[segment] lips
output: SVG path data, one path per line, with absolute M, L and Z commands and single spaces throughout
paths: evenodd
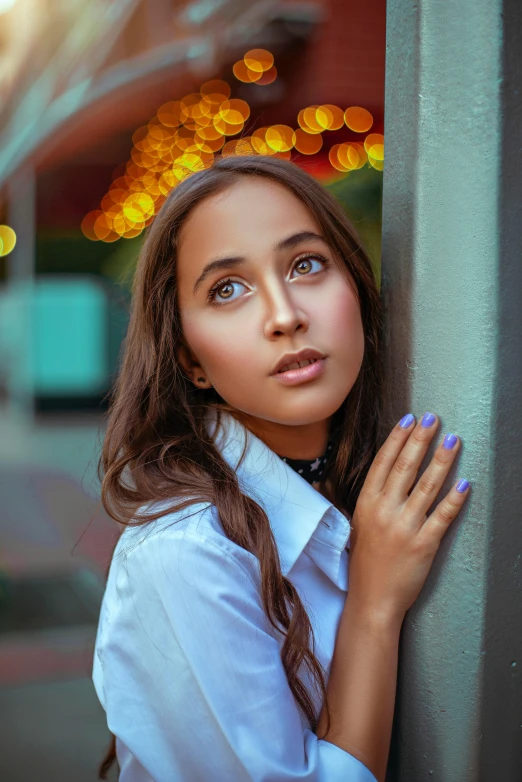
M 288 353 L 283 355 L 271 373 L 276 374 L 282 371 L 286 371 L 290 369 L 297 369 L 302 366 L 306 366 L 311 362 L 315 362 L 325 357 L 318 350 L 311 348 L 305 348 L 296 353 Z
M 301 368 L 310 364 L 311 364 L 320 359 L 307 359 L 300 362 L 294 362 L 288 365 L 283 366 L 282 368 L 278 370 L 278 374 L 284 372 L 288 370 Z

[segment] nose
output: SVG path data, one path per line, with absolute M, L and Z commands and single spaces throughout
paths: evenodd
M 300 328 L 304 332 L 308 329 L 309 323 L 307 315 L 298 305 L 297 297 L 293 296 L 289 286 L 281 285 L 276 283 L 266 292 L 267 302 L 267 315 L 264 328 L 265 336 L 269 340 L 281 334 L 291 335 Z

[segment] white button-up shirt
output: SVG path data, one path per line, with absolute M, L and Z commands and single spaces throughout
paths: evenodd
M 225 537 L 215 505 L 199 502 L 181 511 L 172 512 L 145 526 L 124 528 L 113 555 L 100 615 L 94 658 L 93 681 L 110 729 L 115 735 L 122 782 L 377 782 L 373 774 L 359 760 L 333 743 L 318 739 L 290 690 L 280 654 L 284 636 L 271 625 L 262 606 L 259 559 Z M 242 491 L 258 501 L 267 513 L 280 555 L 282 573 L 293 582 L 306 608 L 314 631 L 316 655 L 329 675 L 336 635 L 348 588 L 348 545 L 350 526 L 348 519 L 259 439 L 226 413 L 215 442 L 226 461 L 235 469 Z M 322 705 L 304 666 L 299 670 L 319 715 Z M 215 431 L 215 415 L 207 419 L 209 433 Z M 246 436 L 247 448 L 242 464 L 238 465 Z

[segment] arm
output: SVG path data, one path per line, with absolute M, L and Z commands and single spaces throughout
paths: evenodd
M 425 515 L 435 501 L 458 451 L 458 438 L 451 436 L 438 446 L 429 465 L 412 490 L 420 466 L 435 432 L 436 416 L 425 417 L 420 425 L 395 426 L 372 464 L 358 499 L 352 520 L 349 568 L 349 591 L 339 626 L 327 691 L 327 701 L 330 707 L 331 727 L 325 738 L 358 758 L 383 782 L 387 766 L 395 700 L 400 629 L 406 612 L 417 598 L 427 576 L 443 535 L 462 507 L 468 492 L 467 482 L 454 486 L 429 517 Z M 326 728 L 326 714 L 323 706 L 316 734 L 321 737 Z
M 395 700 L 398 662 L 398 650 L 401 622 L 394 618 L 372 614 L 362 615 L 349 593 L 340 622 L 331 667 L 327 690 L 327 698 L 330 708 L 331 724 L 330 731 L 324 735 L 326 728 L 326 710 L 323 705 L 316 732 L 318 737 L 335 744 L 356 757 L 373 772 L 378 781 L 384 780 L 389 752 Z

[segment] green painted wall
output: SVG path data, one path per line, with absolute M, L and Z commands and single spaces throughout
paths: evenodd
M 395 725 L 389 771 L 389 780 L 457 782 L 519 782 L 522 778 L 522 506 L 522 357 L 522 272 L 520 257 L 522 216 L 521 115 L 522 79 L 522 8 L 513 0 L 388 0 L 385 126 L 386 150 L 383 207 L 383 293 L 387 311 L 387 370 L 389 427 L 409 409 L 419 418 L 428 409 L 438 414 L 442 423 L 436 442 L 449 430 L 463 438 L 462 454 L 439 498 L 457 477 L 466 477 L 473 485 L 466 509 L 447 532 L 421 595 L 408 614 L 403 627 Z

